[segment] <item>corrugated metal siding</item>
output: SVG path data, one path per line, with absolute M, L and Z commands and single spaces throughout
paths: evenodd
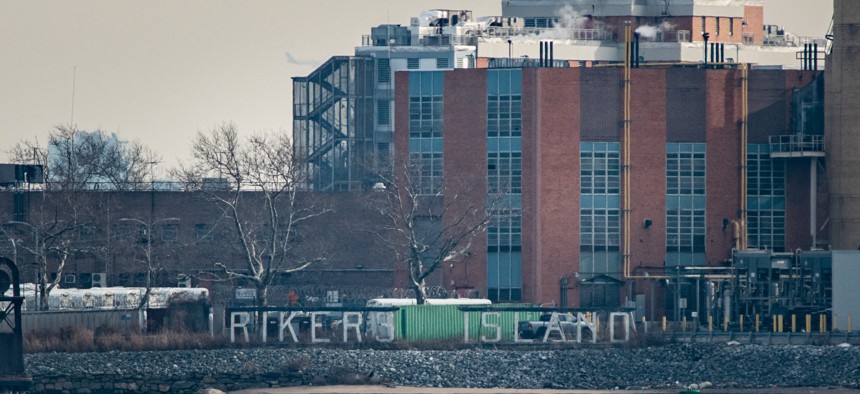
M 401 307 L 400 311 L 395 314 L 395 336 L 397 340 L 419 341 L 434 340 L 449 340 L 462 341 L 464 337 L 464 313 L 459 310 L 457 305 L 414 305 Z M 502 340 L 512 341 L 514 337 L 514 329 L 516 322 L 514 318 L 514 312 L 499 312 L 498 322 L 491 317 L 488 323 L 500 325 L 502 332 Z M 488 336 L 494 335 L 493 329 L 487 328 L 480 330 L 481 318 L 481 312 L 469 312 L 469 335 L 470 341 L 479 341 L 482 334 Z M 519 312 L 518 320 L 538 320 L 539 312 Z M 521 307 L 531 305 L 518 304 L 506 306 L 516 306 Z M 498 303 L 497 308 L 506 305 Z
M 679 68 L 671 68 L 666 70 L 667 98 L 667 142 L 706 142 L 706 70 Z
M 622 71 L 616 68 L 585 68 L 581 70 L 580 93 L 581 117 L 581 139 L 585 141 L 616 141 L 620 138 L 622 129 Z
M 785 95 L 785 73 L 780 70 L 753 70 L 749 76 L 749 104 L 748 143 L 768 143 L 768 137 L 772 135 L 790 134 L 788 122 Z
M 130 332 L 137 329 L 138 321 L 138 310 L 97 310 L 95 311 L 81 311 L 67 312 L 69 311 L 26 312 L 22 312 L 22 326 L 25 333 L 33 331 L 56 329 L 66 327 L 80 327 L 92 329 L 94 330 L 101 327 L 109 327 L 124 332 Z

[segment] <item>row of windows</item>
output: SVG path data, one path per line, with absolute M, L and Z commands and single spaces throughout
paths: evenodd
M 757 248 L 784 251 L 785 247 L 785 163 L 780 160 L 774 160 L 769 157 L 769 146 L 764 144 L 750 144 L 748 148 L 747 163 L 748 167 L 747 232 L 749 246 Z
M 696 265 L 704 261 L 705 243 L 705 216 L 706 202 L 704 197 L 705 193 L 706 178 L 705 143 L 673 143 L 667 145 L 666 161 L 667 165 L 666 180 L 667 184 L 666 237 L 667 265 Z
M 521 112 L 521 108 L 522 104 L 520 95 L 501 95 L 495 96 L 491 95 L 487 97 L 488 102 L 487 115 L 487 136 L 491 138 L 494 137 L 516 137 L 521 136 L 522 121 Z
M 721 34 L 722 28 L 723 19 L 725 19 L 721 17 L 715 17 L 715 35 L 718 36 Z M 733 37 L 734 33 L 734 18 L 730 17 L 726 19 L 728 19 L 728 35 Z M 707 17 L 703 16 L 700 18 L 701 24 L 701 32 L 704 34 L 706 31 L 706 25 Z
M 425 138 L 442 137 L 443 125 L 443 100 L 442 96 L 424 96 L 420 97 L 410 97 L 409 108 L 409 130 L 411 138 Z
M 491 194 L 522 194 L 522 160 L 520 152 L 488 152 L 487 163 L 488 161 L 488 189 Z
M 110 238 L 115 240 L 144 243 L 151 242 L 179 242 L 181 233 L 181 224 L 177 223 L 162 223 L 149 226 L 137 223 L 119 223 L 113 225 L 111 228 Z M 214 239 L 215 234 L 212 230 L 212 224 L 199 223 L 194 225 L 195 237 L 196 241 L 210 241 Z M 97 240 L 99 231 L 95 226 L 82 226 L 77 231 L 77 240 L 85 242 Z M 15 231 L 4 226 L 4 231 Z
M 410 178 L 413 182 L 413 186 L 418 194 L 437 194 L 442 191 L 443 183 L 443 156 L 441 152 L 411 152 L 409 169 L 410 173 Z

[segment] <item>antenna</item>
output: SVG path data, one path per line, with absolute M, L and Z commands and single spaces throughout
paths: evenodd
M 76 66 L 73 66 L 73 75 L 72 94 L 71 107 L 70 128 L 74 123 L 74 108 L 75 98 L 76 76 Z

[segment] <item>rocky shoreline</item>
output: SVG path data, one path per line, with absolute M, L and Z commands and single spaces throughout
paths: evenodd
M 673 343 L 659 346 L 620 347 L 594 347 L 586 346 L 534 349 L 496 349 L 480 347 L 451 350 L 393 350 L 365 349 L 272 347 L 206 350 L 146 352 L 63 353 L 30 354 L 26 356 L 28 372 L 33 378 L 32 392 L 58 393 L 163 392 L 192 393 L 207 387 L 227 391 L 256 388 L 308 385 L 381 383 L 401 386 L 501 388 L 616 389 L 647 389 L 680 388 L 703 384 L 717 388 L 806 387 L 837 387 L 860 388 L 860 347 L 847 346 L 692 344 Z

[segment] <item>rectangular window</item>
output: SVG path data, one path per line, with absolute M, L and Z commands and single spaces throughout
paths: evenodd
M 729 23 L 728 28 L 729 28 L 728 32 L 729 36 L 733 36 L 734 34 L 734 18 L 729 18 Z
M 432 72 L 414 72 L 409 74 L 409 166 L 411 181 L 417 186 L 420 194 L 436 194 L 442 192 L 443 160 L 442 152 L 443 122 L 443 97 L 444 93 L 443 72 L 434 71 Z
M 599 275 L 606 275 L 617 277 L 621 275 L 620 232 L 620 144 L 616 142 L 580 142 L 580 188 L 581 192 L 580 207 L 580 272 L 585 279 Z
M 495 302 L 513 302 L 521 300 L 522 278 L 522 254 L 521 250 L 522 240 L 522 212 L 516 208 L 511 210 L 501 210 L 493 212 L 493 217 L 487 231 L 488 237 L 487 252 L 487 275 L 488 297 Z
M 721 19 L 720 17 L 716 17 L 715 23 L 716 21 L 715 28 L 715 36 L 719 36 L 720 34 L 720 25 Z
M 666 166 L 666 243 L 667 247 L 666 266 L 705 265 L 705 215 L 706 209 L 705 190 L 706 172 L 704 143 L 668 143 L 667 147 Z
M 377 77 L 378 83 L 390 83 L 391 75 L 390 63 L 389 59 L 377 59 Z
M 770 158 L 769 144 L 748 144 L 747 166 L 748 182 L 747 189 L 748 221 L 748 245 L 753 248 L 772 250 L 779 252 L 785 251 L 785 207 L 786 203 L 785 190 L 785 164 L 783 160 Z
M 706 31 L 706 17 L 702 16 L 704 17 L 701 17 L 701 31 L 703 35 Z
M 214 236 L 212 226 L 208 224 L 198 223 L 195 227 L 196 238 L 198 242 L 211 242 L 214 240 Z
M 407 68 L 410 69 L 418 69 L 419 67 L 419 59 L 417 58 L 411 58 L 407 59 Z
M 165 224 L 161 226 L 161 240 L 167 242 L 175 242 L 179 240 L 179 224 Z
M 390 101 L 386 100 L 378 100 L 377 103 L 377 125 L 390 125 Z
M 449 68 L 449 59 L 446 57 L 442 58 L 437 58 L 436 61 L 436 68 L 439 69 L 444 69 Z
M 522 217 L 521 204 L 522 182 L 521 99 L 522 89 L 521 85 L 522 75 L 520 70 L 490 70 L 487 74 L 487 166 L 488 198 L 499 201 L 504 201 L 505 209 L 496 209 L 492 214 L 491 222 L 487 230 L 488 259 L 487 263 L 488 297 L 498 302 L 520 301 L 522 290 Z

